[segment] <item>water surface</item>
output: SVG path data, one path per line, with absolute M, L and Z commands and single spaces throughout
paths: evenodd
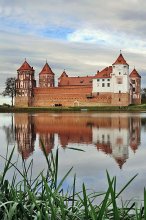
M 146 113 L 89 113 L 83 112 L 81 113 L 45 113 L 29 114 L 25 113 L 11 114 L 0 114 L 0 119 L 1 123 L 0 128 L 0 138 L 1 142 L 0 155 L 6 156 L 7 146 L 10 153 L 14 145 L 15 145 L 14 161 L 18 160 L 17 166 L 21 169 L 21 156 L 28 164 L 33 158 L 34 166 L 34 176 L 46 167 L 46 164 L 41 145 L 41 141 L 43 141 L 48 156 L 51 151 L 55 152 L 56 148 L 59 148 L 59 179 L 73 166 L 73 170 L 66 182 L 65 185 L 71 184 L 74 173 L 77 175 L 77 188 L 80 189 L 82 182 L 85 182 L 87 187 L 96 191 L 105 190 L 107 186 L 106 173 L 107 169 L 111 176 L 116 175 L 118 180 L 118 189 L 124 185 L 131 177 L 138 173 L 138 176 L 127 190 L 123 194 L 123 198 L 135 198 L 139 199 L 142 197 L 143 189 L 146 185 L 146 118 Z M 2 171 L 4 164 L 3 159 L 1 158 L 0 167 Z M 72 150 L 73 147 L 84 150 L 84 152 Z M 11 179 L 13 172 L 13 170 L 8 173 L 8 178 Z

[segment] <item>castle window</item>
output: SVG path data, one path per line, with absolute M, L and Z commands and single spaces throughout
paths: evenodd
M 118 77 L 117 80 L 117 84 L 122 84 L 123 83 L 123 79 L 120 77 Z
M 97 79 L 97 81 L 100 81 L 100 79 Z
M 81 80 L 80 83 L 83 83 L 83 80 Z
M 110 83 L 107 83 L 107 87 L 110 87 Z
M 119 103 L 121 101 L 120 97 L 119 99 Z
M 135 80 L 131 80 L 132 84 L 135 84 Z
M 102 83 L 102 87 L 105 87 L 105 83 Z
M 107 79 L 107 81 L 110 81 L 110 79 Z
M 102 81 L 105 81 L 105 79 L 102 79 Z
M 121 75 L 121 72 L 119 72 L 119 75 Z
M 119 93 L 121 93 L 121 90 L 119 90 Z
M 133 88 L 133 92 L 135 92 L 135 88 Z

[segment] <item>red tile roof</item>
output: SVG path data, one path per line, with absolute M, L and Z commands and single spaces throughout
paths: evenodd
M 91 76 L 81 77 L 80 76 L 76 77 L 68 77 L 68 76 L 65 71 L 64 71 L 60 77 L 59 78 L 60 82 L 58 82 L 58 86 L 92 86 L 92 79 L 96 77 L 95 76 Z
M 92 86 L 92 80 L 96 78 L 111 78 L 112 68 L 112 66 L 108 66 L 110 67 L 107 67 L 100 72 L 98 71 L 96 75 L 92 76 L 85 76 L 81 77 L 83 76 L 73 77 L 68 77 L 68 76 L 64 70 L 63 72 L 59 78 L 58 77 L 59 81 L 58 86 Z
M 110 67 L 107 67 L 100 71 L 99 73 L 99 70 L 94 78 L 111 78 L 112 68 L 112 66 L 108 66 Z
M 113 65 L 120 64 L 128 65 L 122 54 L 120 53 L 119 57 L 117 59 L 113 64 Z
M 47 61 L 43 68 L 39 74 L 48 74 L 55 75 L 52 71 L 52 70 L 48 64 Z
M 106 154 L 112 154 L 112 149 L 110 143 L 97 143 L 96 145 L 97 149 L 102 151 Z
M 33 70 L 34 71 L 33 67 L 32 67 L 28 64 L 26 60 L 25 61 L 22 65 L 17 71 L 26 70 L 31 70 L 32 71 Z
M 138 148 L 138 143 L 134 141 L 131 141 L 130 146 L 134 153 L 135 153 Z
M 129 76 L 132 78 L 134 77 L 135 78 L 141 78 L 141 77 L 138 73 L 136 69 L 134 68 L 132 72 L 131 72 Z
M 121 170 L 123 165 L 126 161 L 126 159 L 120 157 L 116 157 L 118 158 L 115 158 L 115 160 L 118 164 L 120 168 Z
M 68 77 L 68 76 L 65 71 L 66 70 L 64 70 L 60 77 L 57 79 L 59 79 L 63 77 Z

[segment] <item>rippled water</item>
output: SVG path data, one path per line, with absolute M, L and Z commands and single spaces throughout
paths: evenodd
M 138 177 L 134 180 L 129 188 L 123 194 L 123 198 L 136 198 L 140 199 L 142 196 L 144 186 L 146 186 L 146 113 L 86 113 L 50 113 L 24 114 L 0 114 L 0 138 L 1 142 L 0 155 L 6 156 L 7 146 L 10 153 L 15 144 L 15 151 L 13 161 L 19 160 L 17 164 L 21 170 L 21 162 L 20 158 L 23 157 L 28 164 L 33 158 L 34 164 L 34 176 L 46 167 L 45 159 L 43 154 L 40 140 L 42 140 L 48 155 L 53 149 L 54 153 L 56 148 L 59 148 L 59 175 L 60 179 L 73 165 L 73 170 L 69 177 L 65 183 L 65 185 L 71 184 L 74 173 L 77 175 L 77 188 L 80 189 L 82 182 L 85 182 L 88 188 L 98 191 L 105 190 L 107 185 L 106 174 L 107 169 L 111 176 L 117 175 L 118 189 L 122 186 L 133 176 L 138 172 Z M 82 149 L 86 152 L 77 151 L 70 149 L 72 147 Z M 2 157 L 0 160 L 0 167 L 2 171 L 4 164 Z M 8 173 L 8 178 L 11 178 L 13 174 L 13 169 Z

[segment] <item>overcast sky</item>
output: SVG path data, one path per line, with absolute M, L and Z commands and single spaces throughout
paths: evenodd
M 46 61 L 47 60 L 54 73 L 56 74 L 56 82 L 61 73 L 65 69 L 69 76 L 96 74 L 96 70 L 100 70 L 105 67 L 110 65 L 115 61 L 121 50 L 123 55 L 130 66 L 130 72 L 135 66 L 142 77 L 142 87 L 146 87 L 146 4 L 146 0 L 103 0 L 41 0 L 0 0 L 0 92 L 5 87 L 4 83 L 7 77 L 16 77 L 16 70 L 19 68 L 26 58 L 29 64 L 34 67 L 36 79 L 38 79 L 38 75 Z M 0 104 L 6 101 L 1 98 Z

